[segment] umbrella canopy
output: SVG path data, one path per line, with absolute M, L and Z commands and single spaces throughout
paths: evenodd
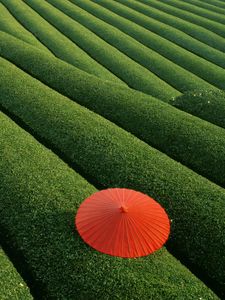
M 170 221 L 164 209 L 154 200 L 148 196 L 140 192 L 123 188 L 112 188 L 97 192 L 92 195 L 82 202 L 79 208 L 75 219 L 75 223 L 78 231 L 83 240 L 89 245 L 95 249 L 106 254 L 127 258 L 145 256 L 161 248 L 168 238 L 170 230 Z

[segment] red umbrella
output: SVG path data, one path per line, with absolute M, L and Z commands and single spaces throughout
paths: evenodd
M 123 188 L 111 188 L 95 193 L 82 202 L 78 210 L 75 221 L 77 229 L 79 233 L 85 242 L 98 251 L 111 255 L 127 258 L 145 256 L 161 248 L 168 238 L 170 230 L 170 224 L 169 219 L 164 209 L 154 200 L 148 196 L 140 192 Z

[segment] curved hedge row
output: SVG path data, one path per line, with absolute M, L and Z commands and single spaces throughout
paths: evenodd
M 224 8 L 221 8 L 211 4 L 213 3 L 209 1 L 207 1 L 207 3 L 197 0 L 183 0 L 183 2 L 191 3 L 192 4 L 198 7 L 200 7 L 208 10 L 214 12 L 218 13 L 223 14 L 225 13 L 225 6 L 224 4 Z
M 10 37 L 5 34 L 0 34 L 0 55 L 14 63 L 33 76 L 59 92 L 105 117 L 127 130 L 131 132 L 149 144 L 164 152 L 168 155 L 188 166 L 197 172 L 220 184 L 225 187 L 225 181 L 222 170 L 225 169 L 225 131 L 201 120 L 193 117 L 159 101 L 149 96 L 125 87 L 118 88 L 115 84 L 110 84 L 89 76 L 75 68 L 64 63 L 57 59 L 48 57 L 17 40 Z
M 136 11 L 142 14 L 157 20 L 173 27 L 180 30 L 202 42 L 210 46 L 223 52 L 225 51 L 225 40 L 220 36 L 214 33 L 213 32 L 202 27 L 186 21 L 177 17 L 171 15 L 153 7 L 149 7 L 148 5 L 136 1 L 128 0 L 118 0 L 114 1 L 106 0 L 91 0 L 98 3 L 110 9 L 119 14 L 125 13 L 121 11 L 121 5 L 133 9 L 132 15 L 134 15 Z M 128 19 L 132 17 L 127 16 Z M 129 10 L 129 14 L 131 13 Z
M 125 54 L 106 42 L 79 23 L 73 20 L 51 5 L 49 3 L 37 0 L 34 1 L 30 0 L 24 0 L 29 5 L 66 35 L 100 63 L 124 81 L 131 87 L 164 100 L 169 100 L 175 95 L 181 95 L 175 88 L 168 84 L 146 68 L 136 62 Z M 128 44 L 125 40 L 121 42 L 121 36 L 111 36 L 112 32 L 106 32 L 112 41 L 116 40 L 123 48 L 131 53 L 133 49 L 132 43 Z M 150 64 L 149 59 L 152 64 L 155 64 L 155 59 L 150 55 L 143 57 L 143 55 L 136 52 L 136 56 L 147 64 Z M 164 68 L 157 62 L 157 67 L 163 72 Z M 156 54 L 154 56 L 160 58 L 160 60 L 164 58 Z M 139 51 L 139 47 L 136 47 L 135 51 Z M 193 85 L 195 81 L 196 80 L 192 80 Z M 174 72 L 178 71 L 173 68 Z M 139 42 L 137 46 L 141 46 Z M 156 65 L 153 69 L 156 70 Z M 175 81 L 173 85 L 175 87 Z
M 172 49 L 179 49 L 178 54 L 179 56 L 181 52 L 191 54 L 191 53 L 196 54 L 200 57 L 205 59 L 225 69 L 225 54 L 220 51 L 209 46 L 199 41 L 185 33 L 179 30 L 140 13 L 120 4 L 110 2 L 110 4 L 117 7 L 116 14 L 100 5 L 98 0 L 89 1 L 85 0 L 70 0 L 70 2 L 81 7 L 98 18 L 118 28 L 136 39 L 153 50 L 156 50 L 164 56 L 168 55 L 176 61 L 176 63 L 183 65 L 182 60 L 177 59 L 175 55 L 171 51 L 167 52 L 167 47 L 163 48 L 160 42 L 167 40 L 166 42 L 170 47 Z M 151 36 L 151 43 L 147 37 Z M 163 46 L 167 45 L 164 42 Z M 176 45 L 180 46 L 182 47 L 176 47 Z
M 207 85 L 192 74 L 196 75 L 217 87 L 223 89 L 225 88 L 225 70 L 207 61 L 155 34 L 146 30 L 139 26 L 89 1 L 81 0 L 73 0 L 73 2 L 86 10 L 81 9 L 71 3 L 60 0 L 47 0 L 68 15 L 78 21 L 85 26 L 122 51 L 125 49 L 125 53 L 143 65 L 147 67 L 159 76 L 182 92 L 186 90 L 192 90 L 195 85 Z M 139 41 L 142 44 L 134 43 L 134 39 L 129 39 L 127 35 L 122 35 L 120 31 L 116 31 L 113 27 L 101 21 L 96 17 L 86 12 L 87 9 L 90 13 L 97 10 L 97 15 L 105 21 L 118 28 Z M 164 56 L 157 56 L 152 52 L 141 45 L 144 45 L 160 54 Z M 185 69 L 175 68 L 170 61 Z M 184 69 L 189 71 L 193 74 L 187 73 Z M 225 64 L 225 53 L 223 61 Z M 155 56 L 155 62 L 152 61 Z M 170 60 L 165 60 L 164 57 Z M 195 84 L 192 83 L 196 80 Z
M 196 6 L 189 3 L 185 3 L 180 1 L 174 0 L 163 0 L 160 2 L 165 2 L 163 3 L 168 4 L 184 11 L 186 16 L 186 13 L 190 12 L 192 17 L 193 14 L 197 15 L 195 16 L 200 16 L 207 19 L 220 23 L 224 25 L 225 23 L 225 16 L 221 14 L 219 14 L 208 9 L 201 8 Z
M 209 86 L 208 82 L 220 88 L 225 88 L 225 71 L 217 66 L 212 65 L 204 60 L 200 63 L 203 65 L 204 72 L 200 71 L 199 63 L 199 57 L 198 60 L 197 68 L 189 68 L 189 72 L 184 68 L 182 63 L 178 66 L 177 61 L 173 61 L 173 58 L 179 56 L 179 51 L 176 47 L 172 49 L 173 57 L 169 55 L 160 56 L 158 48 L 166 48 L 169 53 L 169 42 L 164 40 L 161 44 L 156 46 L 154 51 L 140 43 L 129 35 L 125 34 L 116 28 L 101 20 L 77 6 L 75 6 L 71 3 L 65 3 L 65 1 L 56 0 L 47 0 L 52 4 L 81 24 L 99 36 L 113 46 L 158 76 L 181 92 L 195 89 L 194 86 Z M 179 60 L 188 60 L 187 66 L 190 65 L 190 60 L 194 62 L 194 58 L 188 57 L 179 58 Z M 153 33 L 151 37 L 148 33 L 148 43 L 150 44 L 154 43 L 152 39 L 155 35 Z M 202 74 L 208 74 L 211 73 L 209 77 Z M 205 77 L 206 82 L 200 78 Z M 178 55 L 174 56 L 175 51 Z M 29 2 L 33 0 L 25 0 Z M 132 28 L 128 28 L 131 32 Z
M 51 146 L 61 151 L 67 160 L 73 163 L 103 186 L 108 187 L 126 187 L 141 191 L 151 196 L 164 206 L 173 222 L 170 240 L 171 248 L 179 252 L 181 256 L 187 259 L 219 286 L 221 290 L 225 290 L 225 271 L 223 267 L 225 262 L 224 252 L 225 242 L 225 225 L 224 221 L 225 215 L 224 203 L 225 199 L 225 190 L 219 187 L 146 144 L 112 123 L 73 102 L 42 84 L 1 58 L 2 75 L 0 81 L 1 92 L 0 97 L 0 102 L 2 106 L 24 122 L 37 134 L 49 142 Z M 52 189 L 56 185 L 44 180 L 45 184 Z M 58 177 L 61 173 L 54 168 L 49 168 L 55 171 Z M 27 189 L 27 173 L 24 185 Z M 63 182 L 68 181 L 63 175 Z M 40 186 L 40 192 L 45 190 Z M 10 190 L 7 183 L 7 191 Z M 39 156 L 38 161 L 42 161 Z
M 3 142 L 0 152 L 5 157 L 0 161 L 1 167 L 2 189 L 1 196 L 1 224 L 9 232 L 15 251 L 21 249 L 25 259 L 29 266 L 32 273 L 45 290 L 39 288 L 39 297 L 51 299 L 162 299 L 173 299 L 174 295 L 180 298 L 190 299 L 202 297 L 209 299 L 219 299 L 214 294 L 177 260 L 169 254 L 164 247 L 150 256 L 138 259 L 123 259 L 106 255 L 94 250 L 83 242 L 74 228 L 74 216 L 80 203 L 96 190 L 80 176 L 72 170 L 55 155 L 38 143 L 35 139 L 25 132 L 0 112 L 0 120 L 5 129 L 0 133 L 0 137 Z
M 219 90 L 217 91 L 200 91 L 188 92 L 183 95 L 172 100 L 171 104 L 176 107 L 191 114 L 199 117 L 210 122 L 219 126 L 225 128 L 225 92 Z
M 52 53 L 43 45 L 28 31 L 14 18 L 4 6 L 0 2 L 0 16 L 1 14 L 0 23 L 0 30 L 8 33 L 34 46 L 49 53 Z
M 75 66 L 87 72 L 99 77 L 119 83 L 123 83 L 122 81 L 90 57 L 86 52 L 81 49 L 62 34 L 36 13 L 28 6 L 23 1 L 19 0 L 1 0 L 4 4 L 14 16 L 44 44 L 58 57 Z
M 151 7 L 152 6 L 155 8 L 159 9 L 169 14 L 180 18 L 185 20 L 189 22 L 203 27 L 223 37 L 225 37 L 225 27 L 224 25 L 219 23 L 189 12 L 187 12 L 182 9 L 177 8 L 177 1 L 175 0 L 164 0 L 160 1 L 152 0 L 141 0 L 139 1 Z
M 212 0 L 207 0 L 207 2 L 215 6 L 225 9 L 225 3 L 221 2 L 222 1 Z
M 0 296 L 1 300 L 18 299 L 30 300 L 33 299 L 26 284 L 21 277 L 3 250 L 0 245 Z M 0 123 L 4 122 L 4 116 L 2 117 L 1 111 L 0 113 Z M 1 140 L 1 147 L 5 147 L 5 142 Z M 2 179 L 2 173 L 0 170 L 1 176 L 1 181 Z M 3 190 L 4 189 L 2 185 L 2 187 L 1 194 Z M 2 218 L 2 213 L 1 216 Z

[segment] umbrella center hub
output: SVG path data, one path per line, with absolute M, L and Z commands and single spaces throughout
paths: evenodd
M 127 213 L 128 211 L 128 207 L 123 205 L 120 207 L 120 211 L 123 213 Z

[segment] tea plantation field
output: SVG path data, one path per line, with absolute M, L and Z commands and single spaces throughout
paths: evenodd
M 28 299 L 93 300 L 175 300 L 208 300 L 225 299 L 225 1 L 219 0 L 0 0 L 0 248 L 0 300 Z M 158 201 L 165 209 L 171 221 L 171 233 L 166 245 L 149 256 L 133 259 L 125 259 L 100 253 L 83 242 L 74 226 L 74 218 L 80 204 L 94 192 L 111 187 L 122 187 L 141 191 Z

